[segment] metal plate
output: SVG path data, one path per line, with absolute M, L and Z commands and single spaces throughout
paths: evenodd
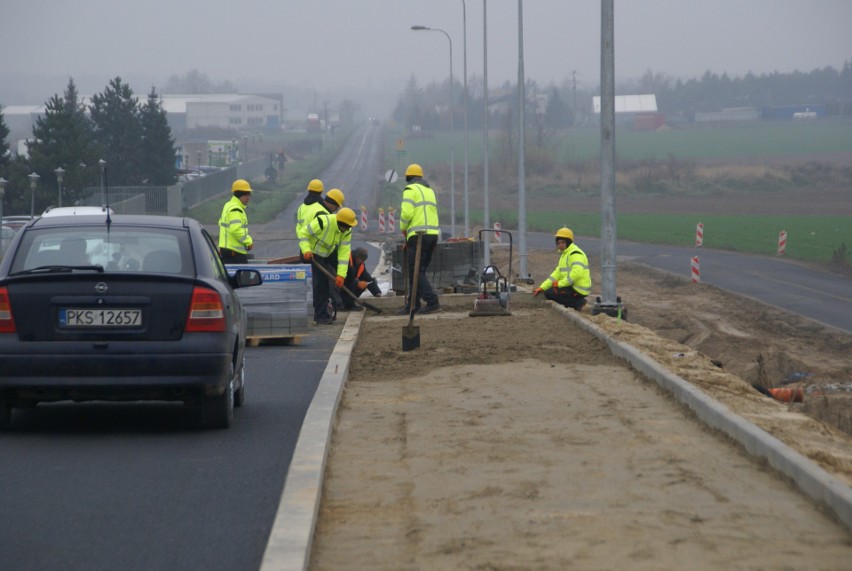
M 85 308 L 60 308 L 59 313 L 59 326 L 63 328 L 111 328 L 138 327 L 142 325 L 142 309 L 126 308 L 99 308 L 95 309 Z

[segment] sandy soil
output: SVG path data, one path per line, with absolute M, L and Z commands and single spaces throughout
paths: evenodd
M 519 293 L 511 298 L 511 317 L 468 318 L 472 297 L 443 296 L 444 313 L 419 318 L 421 348 L 404 354 L 400 349 L 404 318 L 366 316 L 357 343 L 332 442 L 311 566 L 315 569 L 683 569 L 846 569 L 852 559 L 851 535 L 787 483 L 720 435 L 710 432 L 655 385 L 642 378 L 544 302 Z M 619 265 L 618 292 L 628 304 L 630 322 L 582 313 L 618 339 L 630 343 L 852 486 L 852 437 L 803 413 L 811 402 L 827 399 L 808 393 L 803 404 L 782 403 L 762 395 L 750 385 L 760 379 L 786 380 L 791 372 L 808 371 L 811 386 L 851 377 L 848 357 L 852 339 L 780 311 L 739 300 L 703 284 L 693 284 L 637 266 Z M 551 252 L 530 252 L 528 268 L 536 280 L 549 273 L 557 257 Z

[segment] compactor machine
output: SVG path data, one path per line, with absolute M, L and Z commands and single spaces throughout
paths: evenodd
M 479 231 L 479 242 L 484 245 L 482 238 L 482 232 L 499 232 L 508 236 L 509 246 L 508 275 L 503 275 L 495 265 L 488 265 L 481 272 L 479 282 L 479 290 L 475 300 L 473 310 L 468 313 L 470 317 L 484 316 L 510 316 L 510 293 L 511 287 L 507 276 L 511 276 L 512 264 L 513 245 L 511 233 L 504 230 L 496 230 L 484 229 Z

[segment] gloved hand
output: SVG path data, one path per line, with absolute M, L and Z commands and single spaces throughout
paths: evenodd
M 552 280 L 552 287 L 554 288 L 558 288 L 558 280 Z
M 538 287 L 534 289 L 533 292 L 534 298 L 543 292 L 542 288 Z
M 303 253 L 303 258 L 304 258 L 306 262 L 310 262 L 313 256 L 312 252 L 308 251 L 307 251 Z
M 343 276 L 339 275 L 335 277 L 335 286 L 338 288 L 342 288 L 344 284 L 344 280 L 345 281 Z
M 358 288 L 362 290 L 366 289 L 368 285 L 367 281 L 359 280 L 357 283 Z
M 249 244 L 247 247 L 247 251 L 248 249 L 249 251 L 253 249 L 253 244 Z

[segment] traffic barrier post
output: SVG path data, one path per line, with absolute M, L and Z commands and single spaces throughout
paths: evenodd
M 778 242 L 777 251 L 777 255 L 784 255 L 786 250 L 787 235 L 786 231 L 782 230 L 779 235 Z
M 691 258 L 691 268 L 692 282 L 696 283 L 700 282 L 700 266 L 699 257 L 696 256 Z

